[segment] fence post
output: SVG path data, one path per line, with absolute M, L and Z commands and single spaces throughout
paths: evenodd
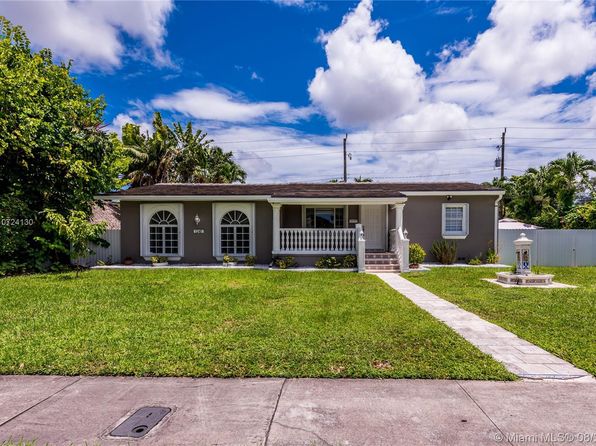
M 365 272 L 365 241 L 363 229 L 361 224 L 356 224 L 355 229 L 356 229 L 357 251 L 357 258 L 358 272 Z

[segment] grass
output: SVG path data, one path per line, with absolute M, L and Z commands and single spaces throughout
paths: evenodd
M 256 377 L 361 377 L 493 379 L 515 379 L 503 367 L 373 276 L 333 272 L 308 273 L 246 270 L 96 270 L 84 272 L 78 279 L 72 274 L 40 275 L 0 279 L 0 374 L 24 374 Z
M 406 278 L 443 298 L 500 326 L 589 372 L 596 376 L 596 267 L 557 268 L 551 267 L 540 267 L 540 273 L 555 273 L 555 281 L 578 286 L 576 289 L 555 289 L 503 288 L 480 279 L 485 278 L 495 278 L 495 268 L 434 268 L 428 272 L 406 273 Z

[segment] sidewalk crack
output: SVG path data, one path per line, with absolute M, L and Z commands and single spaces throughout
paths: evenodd
M 268 427 L 266 433 L 265 439 L 264 446 L 268 446 L 269 437 L 273 422 L 274 418 L 275 418 L 278 407 L 284 388 L 288 378 L 284 378 L 278 394 L 275 406 L 270 420 L 268 424 Z
M 513 446 L 513 445 L 509 440 L 507 436 L 492 419 L 479 404 L 471 395 L 461 384 L 459 381 L 456 381 L 458 385 L 462 390 L 478 408 L 487 418 L 499 432 L 501 434 L 501 438 L 505 440 L 509 445 Z
M 45 398 L 41 400 L 24 410 L 10 418 L 2 423 L 0 423 L 0 427 L 2 427 L 24 414 L 34 408 L 45 402 L 64 390 L 80 381 L 82 378 L 80 375 L 77 379 L 64 386 Z

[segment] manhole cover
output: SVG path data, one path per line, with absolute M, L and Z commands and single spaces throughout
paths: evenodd
M 172 409 L 165 407 L 144 407 L 137 410 L 135 413 L 125 420 L 110 433 L 110 436 L 139 438 L 144 436 L 162 420 Z

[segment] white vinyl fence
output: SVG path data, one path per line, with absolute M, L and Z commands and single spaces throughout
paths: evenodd
M 120 237 L 121 229 L 108 229 L 101 237 L 111 244 L 109 247 L 105 248 L 99 246 L 91 245 L 90 248 L 96 253 L 80 259 L 76 262 L 84 266 L 95 266 L 99 260 L 108 264 L 113 263 L 121 263 L 120 254 Z
M 499 239 L 498 239 L 500 263 L 511 264 L 515 263 L 513 241 L 518 238 L 522 232 L 533 241 L 531 252 L 533 264 L 547 266 L 596 266 L 596 230 L 590 230 L 530 229 L 526 230 L 514 229 L 499 229 Z

